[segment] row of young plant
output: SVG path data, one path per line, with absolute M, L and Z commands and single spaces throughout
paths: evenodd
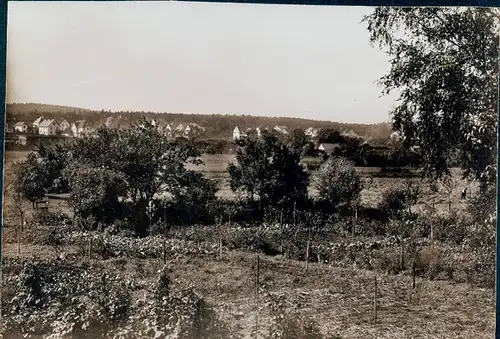
M 117 273 L 109 273 L 90 266 L 65 264 L 51 261 L 36 261 L 26 262 L 18 261 L 9 264 L 5 274 L 2 302 L 3 332 L 7 338 L 13 337 L 35 338 L 40 337 L 55 338 L 180 338 L 184 339 L 205 338 L 229 339 L 243 337 L 242 328 L 223 319 L 237 318 L 238 314 L 226 313 L 237 311 L 226 308 L 222 319 L 220 307 L 208 303 L 190 287 L 180 288 L 173 288 L 170 278 L 170 273 L 167 264 L 153 276 L 141 281 L 132 280 Z M 290 312 L 269 294 L 264 293 L 261 298 L 260 308 L 266 308 L 269 316 L 266 330 L 258 329 L 260 338 L 294 338 L 298 335 L 302 338 L 323 338 L 317 326 Z

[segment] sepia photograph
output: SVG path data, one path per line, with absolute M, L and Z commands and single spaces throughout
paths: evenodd
M 495 306 L 500 9 L 461 7 L 372 7 L 173 2 L 49 2 L 8 2 L 6 98 L 1 283 L 1 338 L 180 338 L 340 339 L 357 338 L 492 338 L 495 331 Z

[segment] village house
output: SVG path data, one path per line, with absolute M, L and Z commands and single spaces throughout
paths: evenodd
M 35 131 L 37 131 L 39 128 L 40 123 L 45 119 L 42 117 L 40 117 L 38 118 L 33 122 L 32 126 Z
M 55 135 L 57 134 L 59 129 L 59 125 L 56 120 L 52 119 L 46 119 L 48 120 L 44 120 L 40 123 L 38 128 L 39 134 L 44 135 Z
M 78 137 L 82 137 L 83 135 L 91 133 L 94 129 L 85 121 L 87 120 L 79 120 L 77 121 L 71 125 L 71 130 L 73 134 L 73 136 Z
M 67 120 L 63 119 L 59 121 L 60 130 L 63 132 L 65 132 L 69 130 L 71 126 L 69 122 Z
M 305 135 L 308 136 L 313 139 L 317 137 L 319 133 L 319 130 L 316 128 L 310 127 L 305 131 Z
M 329 155 L 333 154 L 336 150 L 341 149 L 341 148 L 340 144 L 336 143 L 323 143 L 319 145 L 318 150 L 328 155 Z
M 27 127 L 28 127 L 26 123 L 24 122 L 18 122 L 14 125 L 14 129 L 16 132 L 25 133 L 27 132 Z
M 184 136 L 188 138 L 192 136 L 192 131 L 193 133 L 191 126 L 187 125 L 185 129 L 184 130 Z
M 160 131 L 167 136 L 171 136 L 172 134 L 172 128 L 170 124 L 168 123 L 165 124 L 161 126 L 161 130 Z
M 235 127 L 233 131 L 233 138 L 234 140 L 238 140 L 241 136 L 241 135 L 240 131 L 238 127 Z
M 275 126 L 273 129 L 278 132 L 285 135 L 288 134 L 288 131 L 286 126 Z

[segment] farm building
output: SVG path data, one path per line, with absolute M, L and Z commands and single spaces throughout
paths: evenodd
M 24 122 L 17 122 L 14 126 L 14 130 L 17 132 L 25 133 L 27 130 L 28 125 Z
M 337 150 L 341 148 L 340 144 L 336 143 L 323 143 L 319 145 L 318 150 L 327 154 L 330 155 L 336 151 Z
M 43 120 L 39 125 L 39 134 L 44 135 L 56 135 L 59 129 L 59 125 L 56 120 L 52 119 L 46 119 L 48 120 Z

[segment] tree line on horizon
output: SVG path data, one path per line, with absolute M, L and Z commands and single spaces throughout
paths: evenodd
M 18 121 L 23 121 L 30 123 L 40 116 L 48 118 L 65 119 L 70 122 L 85 119 L 92 125 L 103 125 L 107 117 L 119 115 L 123 124 L 131 125 L 143 118 L 152 119 L 176 125 L 182 123 L 193 123 L 203 126 L 206 130 L 203 134 L 203 138 L 230 139 L 235 127 L 242 129 L 249 128 L 254 129 L 258 127 L 271 129 L 275 126 L 286 126 L 289 130 L 298 129 L 306 130 L 310 127 L 319 129 L 327 128 L 354 133 L 366 139 L 379 139 L 388 138 L 392 131 L 390 123 L 368 124 L 345 123 L 288 117 L 269 117 L 229 114 L 199 114 L 177 113 L 159 113 L 139 111 L 124 111 L 114 112 L 107 110 L 96 111 L 63 106 L 37 104 L 33 103 L 16 103 L 7 105 L 7 112 L 6 119 L 8 123 L 14 123 Z

